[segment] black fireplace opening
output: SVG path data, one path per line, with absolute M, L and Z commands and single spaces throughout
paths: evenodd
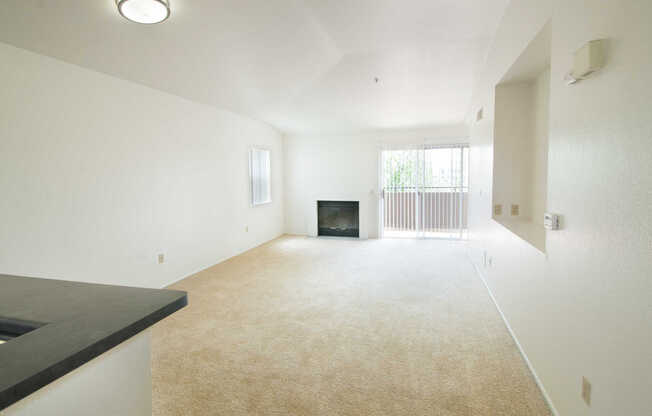
M 359 201 L 318 201 L 318 236 L 325 236 L 359 237 Z

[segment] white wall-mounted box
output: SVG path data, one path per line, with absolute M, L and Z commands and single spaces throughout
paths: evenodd
M 575 53 L 573 67 L 571 74 L 575 79 L 583 79 L 602 68 L 604 64 L 604 55 L 603 40 L 594 40 L 586 43 Z
M 560 227 L 560 222 L 559 215 L 556 214 L 546 213 L 544 215 L 544 228 L 550 230 L 558 230 Z

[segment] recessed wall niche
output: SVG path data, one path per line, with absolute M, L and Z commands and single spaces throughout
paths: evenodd
M 493 219 L 541 251 L 545 252 L 545 230 L 543 226 L 543 216 L 546 210 L 549 120 L 551 25 L 549 21 L 521 54 L 495 88 L 494 156 L 493 177 Z

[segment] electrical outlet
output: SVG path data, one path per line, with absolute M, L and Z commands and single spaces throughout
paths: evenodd
M 511 207 L 511 211 L 510 211 L 512 216 L 518 216 L 519 214 L 519 205 L 517 204 L 512 204 Z
M 164 254 L 160 253 L 162 254 L 158 254 L 157 259 L 158 257 L 158 262 L 159 264 L 163 264 L 165 260 L 164 255 Z
M 498 204 L 494 205 L 494 215 L 502 215 L 502 206 L 501 204 Z
M 582 377 L 582 392 L 581 394 L 582 398 L 589 407 L 591 403 L 591 384 L 586 377 Z
M 247 224 L 245 227 L 245 232 L 248 232 L 249 230 L 249 228 Z
M 493 259 L 490 255 L 490 257 L 488 257 L 488 266 L 491 267 L 493 266 Z

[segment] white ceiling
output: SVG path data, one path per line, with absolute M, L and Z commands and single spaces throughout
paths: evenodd
M 508 0 L 171 0 L 172 16 L 166 23 L 150 26 L 131 23 L 119 16 L 113 0 L 3 0 L 0 4 L 0 41 L 4 42 L 210 105 L 235 111 L 263 120 L 288 133 L 306 133 L 428 126 L 462 122 L 470 100 L 474 69 L 482 59 Z

